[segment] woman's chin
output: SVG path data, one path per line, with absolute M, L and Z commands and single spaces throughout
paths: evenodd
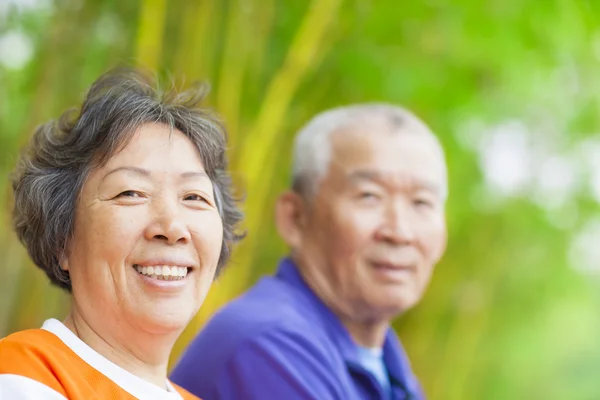
M 156 310 L 149 310 L 143 313 L 141 313 L 131 317 L 139 320 L 138 326 L 146 332 L 153 334 L 180 334 L 185 328 L 195 314 L 188 311 L 182 310 L 166 312 L 160 312 Z

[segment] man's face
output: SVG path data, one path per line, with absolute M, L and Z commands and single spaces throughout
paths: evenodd
M 445 250 L 446 234 L 444 205 L 446 185 L 446 172 L 442 151 L 432 135 L 424 132 L 393 132 L 383 123 L 372 122 L 367 125 L 350 128 L 332 135 L 329 170 L 319 183 L 315 196 L 306 204 L 296 249 L 303 266 L 303 273 L 317 294 L 337 312 L 352 318 L 367 319 L 391 318 L 416 304 L 420 299 L 430 279 L 433 269 Z

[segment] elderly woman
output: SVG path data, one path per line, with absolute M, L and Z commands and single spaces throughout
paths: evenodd
M 48 275 L 51 281 L 71 293 L 71 311 L 63 322 L 53 319 L 47 320 L 41 328 L 14 333 L 0 341 L 0 399 L 184 399 L 196 398 L 167 380 L 167 363 L 174 343 L 201 305 L 217 272 L 226 262 L 233 244 L 241 238 L 235 231 L 241 216 L 232 197 L 226 172 L 225 133 L 219 123 L 199 105 L 204 95 L 202 88 L 161 94 L 144 75 L 133 70 L 115 70 L 101 77 L 93 84 L 80 110 L 68 113 L 38 129 L 20 160 L 14 178 L 14 227 L 34 263 Z

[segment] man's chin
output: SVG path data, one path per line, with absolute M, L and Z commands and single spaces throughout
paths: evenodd
M 387 319 L 392 319 L 396 317 L 409 310 L 417 304 L 420 298 L 418 295 L 410 293 L 406 293 L 401 295 L 396 294 L 396 295 L 387 297 L 378 302 L 378 308 L 381 314 L 385 315 Z

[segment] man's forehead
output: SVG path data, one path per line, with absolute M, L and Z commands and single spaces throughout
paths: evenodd
M 345 131 L 339 131 L 332 139 L 331 156 L 329 162 L 329 169 L 330 177 L 350 182 L 372 181 L 396 187 L 417 187 L 427 189 L 443 195 L 446 191 L 447 183 L 446 168 L 443 153 L 437 139 L 428 132 L 384 132 L 375 130 L 369 131 L 363 127 L 359 129 L 349 129 Z
M 407 138 L 420 141 L 428 146 L 442 148 L 436 136 L 424 126 L 414 125 L 400 126 L 390 125 L 388 121 L 376 119 L 375 120 L 359 121 L 353 124 L 348 124 L 341 127 L 332 133 L 330 137 L 330 145 L 335 150 L 342 150 L 364 145 L 369 144 L 372 146 L 377 143 L 384 144 L 397 142 Z
M 365 164 L 385 164 L 389 167 L 398 166 L 408 166 L 412 164 L 420 169 L 424 166 L 445 171 L 445 160 L 441 146 L 433 134 L 426 132 L 383 132 L 375 130 L 355 129 L 350 129 L 345 131 L 338 131 L 332 136 L 330 144 L 330 163 L 339 165 L 350 166 Z

